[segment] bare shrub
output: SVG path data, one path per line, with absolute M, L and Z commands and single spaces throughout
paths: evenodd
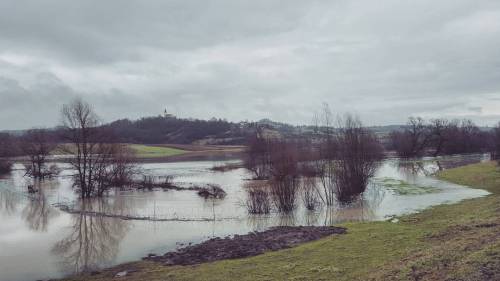
M 42 179 L 46 177 L 51 177 L 55 175 L 51 172 L 57 172 L 57 170 L 51 170 L 46 167 L 46 161 L 51 152 L 55 149 L 56 145 L 55 143 L 47 131 L 43 129 L 33 129 L 26 132 L 22 138 L 21 144 L 21 148 L 24 154 L 28 156 L 30 160 L 30 165 L 26 167 L 26 175 L 39 179 Z
M 143 175 L 142 179 L 143 180 L 139 182 L 138 188 L 141 189 L 147 189 L 152 190 L 155 186 L 155 180 L 154 176 L 150 175 Z
M 302 199 L 305 207 L 309 210 L 316 210 L 320 205 L 320 199 L 318 193 L 318 191 L 316 185 L 316 179 L 314 178 L 308 177 L 304 177 L 301 182 L 302 184 Z
M 298 172 L 296 148 L 293 144 L 282 140 L 277 140 L 273 142 L 270 155 L 271 157 L 271 162 L 270 169 L 271 175 L 270 186 L 271 196 L 278 211 L 283 212 L 288 212 L 293 210 L 296 206 L 296 202 L 297 192 L 299 188 L 300 180 Z
M 138 172 L 138 170 L 135 164 L 135 152 L 131 149 L 124 145 L 116 144 L 112 146 L 113 151 L 111 151 L 112 157 L 110 157 L 106 175 L 105 173 L 106 180 L 109 180 L 109 185 L 116 187 L 121 187 L 132 184 L 133 178 Z
M 163 181 L 161 183 L 160 187 L 163 188 L 174 188 L 177 186 L 175 186 L 173 181 L 175 176 L 169 175 L 162 177 Z
M 270 213 L 271 209 L 271 204 L 269 190 L 268 192 L 269 187 L 265 181 L 255 181 L 246 184 L 245 188 L 247 195 L 246 205 L 247 209 L 250 214 L 266 214 Z
M 340 128 L 334 139 L 337 147 L 337 161 L 335 161 L 333 168 L 335 188 L 337 200 L 341 202 L 349 202 L 365 191 L 369 179 L 373 177 L 375 172 L 383 158 L 383 150 L 381 144 L 372 132 L 363 127 L 360 120 L 348 114 L 344 120 L 339 120 Z
M 56 164 L 52 164 L 48 166 L 44 165 L 44 167 L 40 170 L 38 170 L 36 165 L 28 164 L 30 165 L 25 165 L 25 175 L 31 177 L 41 180 L 48 178 L 52 178 L 58 175 L 61 171 Z
M 209 169 L 212 171 L 217 172 L 227 172 L 229 171 L 238 169 L 242 167 L 242 165 L 238 163 L 226 163 L 224 164 L 219 165 L 215 165 Z
M 320 180 L 321 190 L 318 194 L 322 202 L 328 206 L 335 205 L 335 192 L 334 169 L 334 164 L 336 160 L 336 152 L 337 148 L 334 139 L 333 119 L 331 110 L 326 102 L 323 106 L 321 113 L 314 115 L 315 130 L 318 135 L 318 144 L 315 148 L 315 152 L 316 156 L 312 162 L 315 170 L 315 174 Z
M 255 179 L 268 179 L 270 175 L 270 146 L 271 140 L 266 137 L 264 133 L 264 129 L 261 127 L 256 127 L 255 132 L 248 140 L 248 146 L 245 154 L 243 163 L 244 167 L 253 173 Z

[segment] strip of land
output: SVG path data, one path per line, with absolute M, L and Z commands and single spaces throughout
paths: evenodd
M 486 162 L 447 170 L 436 175 L 441 179 L 475 188 L 485 189 L 492 193 L 488 196 L 464 201 L 457 204 L 437 206 L 417 214 L 400 217 L 398 223 L 386 222 L 346 223 L 339 226 L 347 228 L 347 234 L 329 237 L 288 249 L 267 253 L 249 258 L 225 260 L 191 266 L 166 266 L 160 263 L 149 261 L 141 261 L 117 266 L 92 275 L 73 276 L 64 280 L 112 280 L 117 273 L 129 270 L 130 274 L 119 278 L 126 281 L 145 280 L 500 280 L 500 171 L 494 162 Z
M 189 161 L 212 160 L 236 159 L 241 157 L 241 155 L 245 148 L 244 146 L 232 146 L 210 145 L 193 145 L 171 144 L 159 144 L 147 145 L 129 144 L 129 147 L 133 149 L 136 153 L 137 161 L 142 162 L 168 162 Z
M 231 145 L 202 145 L 180 144 L 126 144 L 135 154 L 137 162 L 146 162 L 161 163 L 168 162 L 191 161 L 197 161 L 208 160 L 212 161 L 234 159 L 240 159 L 246 147 L 245 146 Z M 48 161 L 64 161 L 68 156 L 65 151 L 60 147 L 58 147 L 51 153 L 53 157 Z M 67 150 L 69 145 L 61 144 L 61 146 L 65 146 Z M 21 162 L 25 157 L 18 157 Z

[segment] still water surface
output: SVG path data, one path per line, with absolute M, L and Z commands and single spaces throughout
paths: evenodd
M 42 183 L 41 192 L 30 196 L 25 192 L 29 179 L 24 178 L 23 165 L 17 164 L 10 175 L 0 180 L 0 281 L 34 280 L 59 277 L 76 272 L 110 266 L 139 259 L 151 253 L 161 254 L 186 244 L 199 242 L 212 237 L 246 233 L 278 225 L 318 225 L 333 224 L 346 221 L 364 221 L 389 219 L 394 216 L 415 212 L 437 204 L 457 202 L 464 199 L 485 196 L 487 192 L 441 181 L 429 176 L 438 170 L 458 164 L 484 160 L 482 156 L 474 156 L 441 158 L 437 161 L 431 158 L 416 162 L 393 159 L 384 161 L 362 199 L 347 206 L 337 206 L 310 212 L 299 206 L 294 213 L 287 215 L 273 214 L 262 216 L 248 215 L 244 202 L 246 197 L 243 186 L 251 176 L 244 168 L 222 173 L 209 170 L 212 166 L 226 163 L 208 161 L 148 164 L 140 165 L 147 173 L 160 176 L 174 175 L 176 185 L 187 186 L 209 184 L 219 184 L 227 193 L 226 198 L 221 200 L 202 199 L 193 191 L 144 191 L 124 190 L 100 200 L 81 203 L 71 188 L 70 170 L 65 169 L 59 178 Z M 84 214 L 70 214 L 62 211 L 55 206 L 62 203 L 79 210 L 115 215 L 153 218 L 166 221 L 128 220 Z

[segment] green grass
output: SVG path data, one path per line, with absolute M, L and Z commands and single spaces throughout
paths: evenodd
M 134 151 L 135 151 L 137 157 L 142 158 L 150 158 L 165 157 L 183 154 L 187 152 L 187 151 L 179 149 L 167 147 L 154 146 L 134 144 L 129 144 L 131 145 L 127 145 Z
M 138 262 L 119 266 L 92 276 L 86 275 L 73 277 L 67 280 L 109 280 L 119 271 L 134 268 L 139 271 L 119 280 L 279 280 L 479 280 L 500 280 L 500 184 L 500 175 L 493 163 L 481 163 L 446 171 L 436 175 L 440 178 L 477 188 L 485 188 L 494 194 L 486 197 L 468 200 L 452 205 L 443 205 L 428 209 L 420 213 L 401 217 L 398 223 L 384 222 L 354 223 L 341 224 L 349 229 L 347 234 L 330 237 L 301 245 L 297 247 L 243 259 L 221 261 L 194 266 L 181 266 L 169 267 L 153 262 Z
M 444 180 L 453 182 L 455 183 L 472 187 L 479 187 L 488 191 L 496 194 L 500 194 L 500 167 L 494 162 L 488 162 L 484 163 L 476 164 L 464 166 L 453 169 L 443 171 L 438 174 L 439 178 Z

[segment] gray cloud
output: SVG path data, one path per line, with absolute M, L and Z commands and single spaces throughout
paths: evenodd
M 0 123 L 0 130 L 57 124 L 60 105 L 78 95 L 92 102 L 105 120 L 127 117 L 133 118 L 160 113 L 164 106 L 179 116 L 205 118 L 214 116 L 237 120 L 268 118 L 297 124 L 310 122 L 314 110 L 324 101 L 329 103 L 333 111 L 340 113 L 351 111 L 359 114 L 366 123 L 375 125 L 401 123 L 411 114 L 429 117 L 471 118 L 481 124 L 492 124 L 500 119 L 500 5 L 499 1 L 447 0 L 400 1 L 396 0 L 372 1 L 145 1 L 84 1 L 44 0 L 40 1 L 4 0 L 0 2 Z

